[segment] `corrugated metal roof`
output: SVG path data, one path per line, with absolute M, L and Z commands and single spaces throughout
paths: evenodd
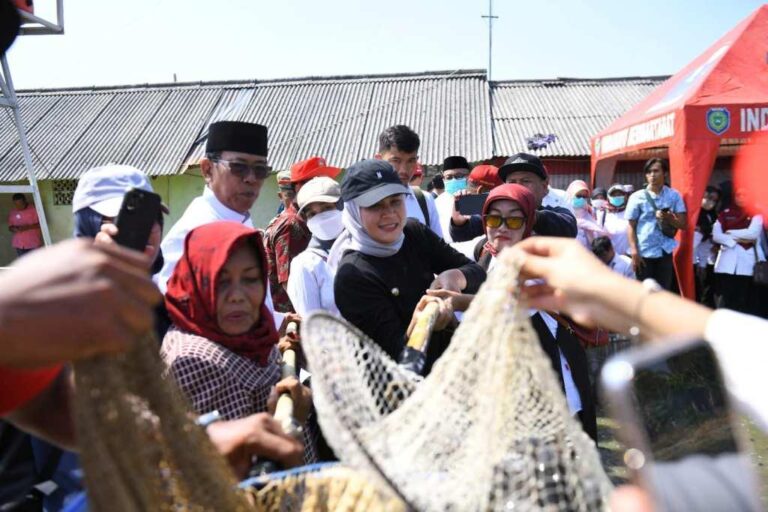
M 222 91 L 216 87 L 179 87 L 159 86 L 140 88 L 128 87 L 87 91 L 80 90 L 26 93 L 19 92 L 22 117 L 28 128 L 28 136 L 36 172 L 39 179 L 75 179 L 91 167 L 112 162 L 133 165 L 152 175 L 174 174 L 179 170 L 202 126 L 207 120 Z M 16 133 L 8 116 L 0 120 L 0 181 L 15 181 L 25 179 L 26 173 Z
M 384 128 L 396 124 L 406 124 L 419 133 L 422 143 L 419 157 L 424 165 L 438 165 L 449 154 L 462 154 L 471 160 L 487 159 L 492 153 L 489 105 L 485 73 L 476 71 L 457 71 L 409 75 L 326 78 L 269 82 L 252 85 L 253 95 L 246 108 L 236 108 L 228 118 L 260 123 L 269 127 L 270 163 L 275 169 L 286 169 L 299 160 L 315 155 L 323 156 L 333 165 L 345 167 L 376 152 L 377 136 Z M 202 156 L 204 143 L 200 142 L 195 147 L 186 163 L 190 165 L 197 163 Z M 222 99 L 216 110 L 225 110 L 237 100 L 234 94 Z M 213 115 L 210 122 L 220 120 L 221 116 Z
M 589 142 L 590 138 L 645 97 L 668 77 L 647 77 L 641 78 L 587 80 L 573 79 L 491 82 L 491 95 L 496 155 L 510 155 L 521 151 L 528 152 L 526 139 L 537 133 L 557 135 L 557 141 L 534 153 L 546 157 L 584 157 L 590 154 Z
M 527 149 L 525 139 L 536 133 L 555 133 L 559 140 L 539 153 L 543 156 L 589 156 L 589 138 L 637 102 L 663 81 L 661 77 L 595 80 L 512 81 L 487 83 L 485 71 L 462 70 L 412 74 L 291 79 L 287 80 L 219 82 L 23 91 L 18 93 L 39 179 L 75 179 L 90 167 L 112 162 L 134 165 L 153 175 L 168 175 L 182 172 L 201 158 L 208 124 L 223 119 L 258 122 L 269 126 L 270 164 L 277 169 L 286 169 L 296 161 L 314 155 L 324 156 L 331 164 L 344 167 L 375 153 L 378 133 L 389 125 L 407 124 L 422 137 L 421 162 L 428 166 L 440 165 L 445 157 L 457 153 L 474 162 Z M 15 130 L 7 113 L 0 116 L 0 182 L 17 181 L 26 176 Z

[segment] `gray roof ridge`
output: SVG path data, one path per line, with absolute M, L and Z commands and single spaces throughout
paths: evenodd
M 317 76 L 310 76 L 290 78 L 258 79 L 176 82 L 93 86 L 19 89 L 15 92 L 23 95 L 69 93 L 120 92 L 129 92 L 134 90 L 204 88 L 225 87 L 243 87 L 265 85 L 288 85 L 306 83 L 333 82 L 375 81 L 406 79 L 441 78 L 456 78 L 479 77 L 485 78 L 487 72 L 483 69 L 458 69 L 456 70 L 444 70 L 403 73 Z
M 522 79 L 500 80 L 494 80 L 490 82 L 491 86 L 506 85 L 528 85 L 532 84 L 549 85 L 588 83 L 599 83 L 601 84 L 615 82 L 635 82 L 664 81 L 671 77 L 671 75 L 652 75 L 648 76 L 607 77 L 595 78 L 560 77 L 545 79 Z

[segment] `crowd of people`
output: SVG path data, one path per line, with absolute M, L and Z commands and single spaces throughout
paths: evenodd
M 255 228 L 249 214 L 270 174 L 267 127 L 252 123 L 220 121 L 210 125 L 200 167 L 206 187 L 164 236 L 166 206 L 161 207 L 143 254 L 116 245 L 116 219 L 124 193 L 131 188 L 153 190 L 143 171 L 119 164 L 97 167 L 82 175 L 73 199 L 74 239 L 26 254 L 0 276 L 0 415 L 4 420 L 0 445 L 13 447 L 0 466 L 4 511 L 44 501 L 49 509 L 59 509 L 73 492 L 81 489 L 70 399 L 75 390 L 68 363 L 100 354 L 128 351 L 138 337 L 154 330 L 167 375 L 186 395 L 194 415 L 216 412 L 217 421 L 205 427 L 211 440 L 242 478 L 255 459 L 270 458 L 286 467 L 333 458 L 314 417 L 310 384 L 292 378 L 280 380 L 280 352 L 286 348 L 300 349 L 300 340 L 287 327 L 317 309 L 346 319 L 396 360 L 401 354 L 415 319 L 430 302 L 439 307 L 424 374 L 448 347 L 456 327 L 503 250 L 511 253 L 520 261 L 522 294 L 539 341 L 560 383 L 568 409 L 592 439 L 597 439 L 596 404 L 580 327 L 599 325 L 616 333 L 638 332 L 650 340 L 681 333 L 706 337 L 717 350 L 736 401 L 764 430 L 768 425 L 768 403 L 761 389 L 760 359 L 752 343 L 765 331 L 763 290 L 753 280 L 755 264 L 766 257 L 763 218 L 749 215 L 740 192 L 727 183 L 707 189 L 695 233 L 699 305 L 658 289 L 675 290 L 676 282 L 672 258 L 678 230 L 688 229 L 687 208 L 679 192 L 670 187 L 667 163 L 654 157 L 644 165 L 645 187 L 636 191 L 620 183 L 601 190 L 576 180 L 564 192 L 550 187 L 548 170 L 536 155 L 522 153 L 511 156 L 498 168 L 485 164 L 473 166 L 460 154 L 446 157 L 441 173 L 428 181 L 419 162 L 420 137 L 406 125 L 384 128 L 370 157 L 347 168 L 339 184 L 341 169 L 314 155 L 276 175 L 282 208 L 264 231 Z M 291 394 L 303 438 L 288 436 L 270 415 L 279 393 Z M 614 510 L 636 510 L 644 498 L 630 491 L 617 494 Z M 456 206 L 463 196 L 487 193 L 478 213 L 464 213 Z M 11 464 L 34 471 L 7 472 Z
M 151 327 L 160 341 L 159 353 L 197 415 L 217 411 L 224 437 L 243 420 L 280 448 L 278 459 L 286 465 L 333 458 L 313 417 L 310 388 L 294 379 L 280 380 L 280 348 L 297 346 L 295 335 L 286 335 L 287 324 L 319 309 L 346 319 L 396 360 L 401 354 L 415 319 L 430 301 L 439 305 L 424 374 L 446 349 L 461 317 L 503 250 L 542 252 L 528 262 L 548 256 L 576 275 L 592 270 L 588 283 L 612 274 L 639 279 L 654 278 L 662 288 L 672 289 L 675 282 L 671 254 L 677 244 L 674 230 L 687 228 L 686 208 L 679 193 L 668 186 L 666 162 L 654 158 L 645 165 L 646 187 L 632 194 L 624 184 L 591 190 L 584 181 L 574 181 L 563 194 L 550 187 L 547 169 L 535 154 L 514 154 L 499 168 L 483 163 L 472 168 L 464 157 L 447 157 L 441 175 L 446 190 L 434 194 L 413 185 L 418 166 L 419 136 L 403 124 L 382 131 L 373 157 L 350 166 L 339 184 L 340 170 L 319 157 L 308 158 L 277 176 L 282 209 L 263 231 L 255 228 L 249 214 L 269 173 L 267 127 L 223 120 L 210 126 L 201 168 L 206 187 L 163 237 L 165 205 L 157 218 L 142 256 L 115 246 L 115 223 L 123 193 L 131 188 L 153 190 L 140 169 L 112 164 L 91 169 L 81 177 L 73 199 L 74 237 L 96 241 L 57 245 L 21 259 L 6 281 L 51 257 L 86 256 L 63 277 L 37 276 L 38 290 L 68 291 L 66 311 L 92 304 L 94 292 L 101 298 L 99 310 L 119 309 L 121 316 L 95 315 L 92 324 L 65 323 L 73 332 L 57 345 L 8 346 L 0 378 L 7 386 L 0 409 L 13 424 L 51 442 L 47 449 L 77 449 L 69 421 L 52 423 L 51 418 L 69 418 L 67 395 L 73 392 L 65 361 L 125 349 L 136 334 Z M 696 231 L 697 253 L 702 297 L 709 293 L 717 305 L 748 312 L 751 265 L 764 258 L 761 217 L 749 217 L 727 183 L 707 190 Z M 530 318 L 541 345 L 557 375 L 569 409 L 593 440 L 597 439 L 596 406 L 584 341 L 574 328 L 597 323 L 621 333 L 629 329 L 583 301 L 541 292 L 543 284 L 530 284 Z M 294 396 L 297 421 L 304 426 L 301 442 L 286 435 L 265 415 L 281 391 Z M 61 494 L 78 489 L 76 453 L 63 450 L 47 478 L 58 483 Z M 29 312 L 3 315 L 3 330 L 24 340 L 49 334 L 44 327 L 17 333 Z M 32 292 L 14 301 L 15 307 L 33 307 L 37 316 L 53 306 Z M 462 196 L 484 194 L 481 212 L 462 214 L 457 206 Z M 535 278 L 545 278 L 551 290 L 562 269 L 523 268 Z M 251 445 L 249 456 L 275 455 L 275 449 Z M 651 322 L 646 332 L 663 334 L 670 329 Z M 573 255 L 568 263 L 553 251 Z M 48 324 L 64 319 L 58 310 Z M 6 369 L 31 365 L 36 370 Z

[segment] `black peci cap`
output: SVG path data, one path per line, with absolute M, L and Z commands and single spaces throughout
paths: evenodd
M 232 151 L 267 157 L 268 143 L 267 127 L 258 124 L 233 121 L 221 121 L 213 123 L 209 126 L 206 147 L 206 153 L 210 153 L 226 151 Z
M 461 156 L 450 156 L 444 159 L 443 167 L 443 171 L 455 169 L 464 169 L 469 170 L 470 168 L 469 164 L 465 157 Z

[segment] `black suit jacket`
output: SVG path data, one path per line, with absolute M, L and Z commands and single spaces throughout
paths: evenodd
M 579 340 L 566 329 L 558 325 L 556 340 L 552 335 L 551 332 L 539 314 L 537 312 L 531 319 L 534 328 L 538 335 L 542 348 L 549 358 L 553 368 L 559 377 L 562 389 L 565 390 L 558 347 L 563 354 L 570 368 L 574 382 L 581 398 L 582 411 L 578 414 L 584 431 L 597 443 L 597 436 L 596 412 L 592 388 L 589 377 L 586 353 Z

